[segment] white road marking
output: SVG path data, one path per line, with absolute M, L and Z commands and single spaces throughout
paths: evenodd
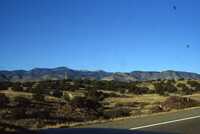
M 156 126 L 167 124 L 178 122 L 188 120 L 199 118 L 200 118 L 200 116 L 195 116 L 191 117 L 180 119 L 168 121 L 154 124 L 143 126 L 132 128 L 129 129 L 131 130 L 135 130 L 145 128 Z

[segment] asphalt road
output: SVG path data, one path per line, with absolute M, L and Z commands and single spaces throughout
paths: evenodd
M 82 127 L 71 129 L 50 129 L 44 130 L 39 132 L 39 134 L 199 134 L 200 132 L 200 108 L 194 108 L 196 109 L 185 110 L 174 112 L 143 117 L 137 118 L 131 118 L 123 120 L 97 124 L 81 126 Z
M 120 129 L 113 129 L 97 128 L 81 128 L 67 129 L 62 128 L 58 129 L 49 129 L 40 131 L 39 134 L 176 134 L 174 133 L 163 133 L 146 131 L 136 130 L 130 131 L 132 130 Z
M 156 115 L 138 118 L 131 118 L 124 120 L 117 121 L 105 123 L 96 124 L 92 125 L 87 125 L 81 127 L 85 128 L 109 128 L 124 129 L 128 129 L 128 130 L 132 129 L 132 131 L 136 130 L 145 131 L 166 133 L 181 134 L 199 134 L 200 132 L 200 108 L 196 108 L 196 109 L 185 110 L 181 111 L 163 114 Z

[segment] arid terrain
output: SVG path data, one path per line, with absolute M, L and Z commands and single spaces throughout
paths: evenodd
M 200 106 L 200 81 L 196 80 L 186 80 L 182 79 L 176 80 L 157 80 L 138 82 L 140 81 L 134 82 L 101 81 L 93 80 L 69 80 L 50 80 L 35 82 L 1 82 L 0 85 L 0 128 L 1 132 L 14 132 L 17 130 L 26 129 L 37 130 L 43 128 L 49 128 L 74 127 L 89 123 L 95 123 L 105 121 L 119 119 L 130 116 L 133 117 L 144 115 L 149 115 L 157 113 L 183 109 L 191 107 L 196 107 Z

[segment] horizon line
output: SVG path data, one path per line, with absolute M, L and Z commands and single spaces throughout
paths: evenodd
M 0 71 L 30 71 L 36 69 L 51 69 L 64 68 L 73 70 L 78 71 L 83 71 L 96 72 L 101 71 L 109 73 L 124 73 L 139 72 L 160 72 L 158 73 L 170 71 L 176 72 L 180 72 L 193 73 L 200 74 L 199 72 L 188 71 L 182 70 L 168 69 L 158 70 L 160 71 L 156 70 L 157 71 L 153 70 L 140 70 L 124 71 L 109 71 L 102 69 L 77 69 L 65 66 L 57 66 L 55 67 L 33 67 L 29 69 L 1 69 L 0 67 Z

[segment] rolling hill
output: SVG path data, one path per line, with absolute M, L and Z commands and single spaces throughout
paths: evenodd
M 187 72 L 175 71 L 166 71 L 160 72 L 140 71 L 134 71 L 129 73 L 115 72 L 95 71 L 90 71 L 76 70 L 65 67 L 60 67 L 56 68 L 51 68 L 53 69 L 47 68 L 36 68 L 28 71 L 24 70 L 20 70 L 6 71 L 4 70 L 0 71 L 0 81 L 35 81 L 48 80 L 52 80 L 71 79 L 85 79 L 102 80 L 106 80 L 110 81 L 110 80 L 127 82 L 134 81 L 144 81 L 148 80 L 167 79 L 195 79 L 199 80 L 200 78 L 200 74 Z

